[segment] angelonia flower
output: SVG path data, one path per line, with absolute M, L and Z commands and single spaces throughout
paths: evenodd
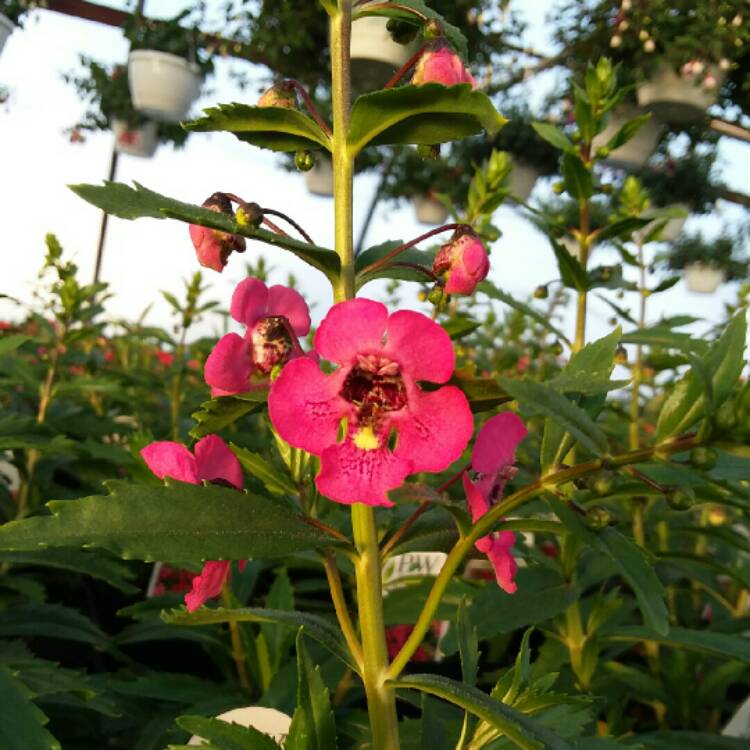
M 222 439 L 214 435 L 209 435 L 196 442 L 193 454 L 182 444 L 169 441 L 154 442 L 142 449 L 141 455 L 150 470 L 160 479 L 167 477 L 180 481 L 193 484 L 199 484 L 204 481 L 234 487 L 240 491 L 243 486 L 242 469 L 236 457 Z M 190 591 L 184 596 L 188 611 L 195 611 L 207 600 L 219 595 L 230 570 L 231 562 L 227 560 L 206 562 L 203 566 L 201 573 L 193 579 Z
M 226 232 L 190 223 L 189 230 L 190 236 L 195 249 L 199 263 L 203 266 L 221 272 L 226 265 L 231 252 L 245 252 L 245 241 L 243 237 Z M 234 216 L 232 205 L 229 199 L 224 193 L 216 192 L 203 202 L 202 206 L 218 212 Z
M 438 276 L 446 275 L 445 292 L 449 294 L 471 295 L 479 283 L 486 278 L 490 267 L 488 254 L 480 238 L 468 227 L 458 227 L 450 241 L 441 247 L 434 260 L 432 270 Z
M 257 107 L 277 107 L 291 109 L 298 109 L 298 100 L 294 84 L 289 81 L 282 81 L 272 86 L 262 94 L 257 103 Z
M 520 417 L 511 412 L 504 412 L 489 419 L 479 432 L 473 449 L 471 467 L 473 478 L 465 471 L 462 478 L 468 506 L 474 523 L 501 499 L 506 481 L 514 476 L 516 471 L 513 465 L 518 444 L 525 438 L 528 432 Z M 515 533 L 508 530 L 493 532 L 477 540 L 475 544 L 476 549 L 485 554 L 494 568 L 497 585 L 509 594 L 515 593 L 517 587 L 514 581 L 517 565 L 511 551 L 515 541 Z
M 416 86 L 432 82 L 449 86 L 466 83 L 471 84 L 472 88 L 476 88 L 476 81 L 467 69 L 460 57 L 452 48 L 448 42 L 441 38 L 435 40 L 428 45 L 416 64 L 411 83 Z
M 333 373 L 325 374 L 311 357 L 297 358 L 287 364 L 272 386 L 268 401 L 270 419 L 279 436 L 294 446 L 320 457 L 321 468 L 315 483 L 321 493 L 343 505 L 359 502 L 373 506 L 393 506 L 386 493 L 400 486 L 410 473 L 442 471 L 461 455 L 473 431 L 473 418 L 465 395 L 455 386 L 445 386 L 433 391 L 422 391 L 417 382 L 446 383 L 454 372 L 455 356 L 447 331 L 421 313 L 402 310 L 389 315 L 385 305 L 362 297 L 333 305 L 315 334 L 314 347 L 319 356 L 337 365 Z
M 207 359 L 204 371 L 205 382 L 212 387 L 212 396 L 242 393 L 268 384 L 271 372 L 291 359 L 304 355 L 297 337 L 304 336 L 309 332 L 311 323 L 308 307 L 302 296 L 293 289 L 279 285 L 268 287 L 260 279 L 248 278 L 239 283 L 233 294 L 230 309 L 231 317 L 246 326 L 244 337 L 234 333 L 227 334 L 219 340 Z

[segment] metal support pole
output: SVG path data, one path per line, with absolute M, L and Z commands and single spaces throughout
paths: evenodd
M 103 253 L 108 223 L 109 214 L 103 210 L 101 221 L 96 256 L 94 276 L 94 283 L 98 283 L 100 276 Z M 108 181 L 113 182 L 115 178 L 119 155 L 113 144 L 109 172 Z

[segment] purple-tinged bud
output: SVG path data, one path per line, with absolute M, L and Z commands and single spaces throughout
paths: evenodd
M 275 84 L 261 95 L 257 103 L 258 107 L 276 107 L 290 109 L 298 109 L 299 105 L 294 83 L 288 81 L 283 81 Z
M 468 226 L 457 229 L 450 241 L 441 247 L 433 263 L 432 271 L 437 275 L 446 274 L 445 292 L 448 294 L 471 295 L 477 286 L 488 274 L 490 265 L 487 252 L 480 238 Z
M 190 224 L 189 229 L 190 237 L 195 249 L 200 265 L 221 272 L 226 265 L 231 252 L 245 252 L 245 241 L 242 237 L 226 232 L 194 224 Z M 232 216 L 234 215 L 231 202 L 224 193 L 218 192 L 210 196 L 202 205 L 205 208 Z

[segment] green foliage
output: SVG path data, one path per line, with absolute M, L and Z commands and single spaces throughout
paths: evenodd
M 750 261 L 742 251 L 742 237 L 724 234 L 712 240 L 707 240 L 699 233 L 683 233 L 671 246 L 663 258 L 664 265 L 671 270 L 682 270 L 695 263 L 724 271 L 726 281 L 742 279 L 746 277 L 750 268 Z

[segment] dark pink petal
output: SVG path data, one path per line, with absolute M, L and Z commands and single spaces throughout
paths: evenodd
M 160 479 L 167 477 L 180 481 L 190 483 L 199 483 L 200 479 L 197 472 L 196 459 L 184 445 L 169 441 L 153 442 L 142 449 L 140 453 L 150 470 Z
M 474 425 L 473 418 L 467 399 L 459 389 L 453 386 L 444 386 L 436 391 L 425 393 L 414 387 L 409 388 L 409 406 L 390 419 L 397 428 L 398 435 L 395 454 L 412 462 L 414 472 L 428 471 L 433 472 L 442 471 L 460 456 L 472 436 Z
M 512 412 L 504 412 L 489 419 L 480 430 L 475 443 L 472 454 L 472 470 L 485 475 L 496 475 L 503 467 L 512 465 L 515 461 L 515 456 L 518 445 L 527 436 L 528 431 L 520 417 Z
M 274 427 L 282 438 L 292 445 L 317 455 L 336 442 L 342 418 L 350 412 L 350 405 L 338 395 L 346 373 L 343 369 L 329 376 L 324 375 L 317 364 L 309 357 L 300 357 L 286 364 L 272 386 L 268 398 L 269 416 Z
M 309 332 L 311 324 L 308 305 L 302 296 L 296 290 L 280 285 L 274 285 L 269 288 L 268 293 L 267 316 L 282 316 L 287 318 L 296 336 L 306 336 Z
M 242 469 L 238 460 L 226 443 L 216 435 L 208 435 L 200 440 L 195 444 L 194 451 L 198 475 L 201 480 L 209 481 L 220 479 L 227 481 L 238 489 L 242 489 L 243 483 Z
M 359 502 L 372 506 L 394 506 L 385 493 L 402 485 L 407 475 L 414 472 L 410 460 L 400 458 L 389 452 L 386 446 L 373 450 L 363 450 L 357 447 L 349 437 L 343 443 L 334 445 L 326 449 L 321 456 L 321 470 L 316 479 L 316 486 L 322 494 L 342 504 L 351 504 Z
M 358 354 L 376 353 L 382 350 L 384 334 L 388 317 L 387 309 L 384 304 L 363 298 L 355 299 L 338 303 L 332 306 L 316 332 L 314 342 L 316 351 L 325 359 L 343 365 L 352 363 Z
M 204 565 L 200 575 L 193 579 L 191 591 L 185 595 L 185 603 L 188 611 L 192 612 L 198 609 L 209 599 L 218 596 L 221 591 L 230 569 L 231 561 L 208 561 Z
M 226 264 L 226 247 L 222 239 L 214 230 L 197 225 L 190 224 L 189 229 L 190 237 L 195 249 L 198 260 L 201 265 L 219 272 L 222 272 Z
M 217 343 L 207 359 L 204 370 L 204 378 L 207 384 L 220 390 L 225 394 L 243 393 L 249 390 L 249 382 L 253 366 L 248 342 L 236 333 L 229 333 L 222 337 Z
M 232 296 L 230 311 L 232 318 L 249 327 L 253 325 L 262 317 L 267 315 L 269 291 L 265 283 L 256 278 L 247 278 L 238 284 Z
M 517 564 L 511 552 L 512 547 L 515 541 L 515 534 L 511 531 L 503 531 L 491 536 L 491 546 L 485 552 L 494 569 L 498 586 L 509 594 L 514 594 L 518 588 L 514 580 L 517 569 Z
M 444 383 L 451 377 L 455 364 L 454 350 L 447 332 L 439 325 L 423 314 L 414 311 L 402 310 L 391 315 L 388 320 L 385 351 L 386 355 L 399 363 L 403 371 L 416 380 L 423 380 L 438 383 Z
M 469 478 L 467 472 L 463 472 L 462 477 L 462 481 L 468 505 L 471 515 L 473 524 L 489 510 L 489 504 L 483 493 L 480 490 Z
M 416 67 L 412 80 L 413 85 L 420 85 L 425 83 L 434 82 L 449 86 L 464 83 L 469 83 L 476 89 L 476 82 L 464 65 L 461 58 L 446 45 L 429 51 L 422 55 Z

